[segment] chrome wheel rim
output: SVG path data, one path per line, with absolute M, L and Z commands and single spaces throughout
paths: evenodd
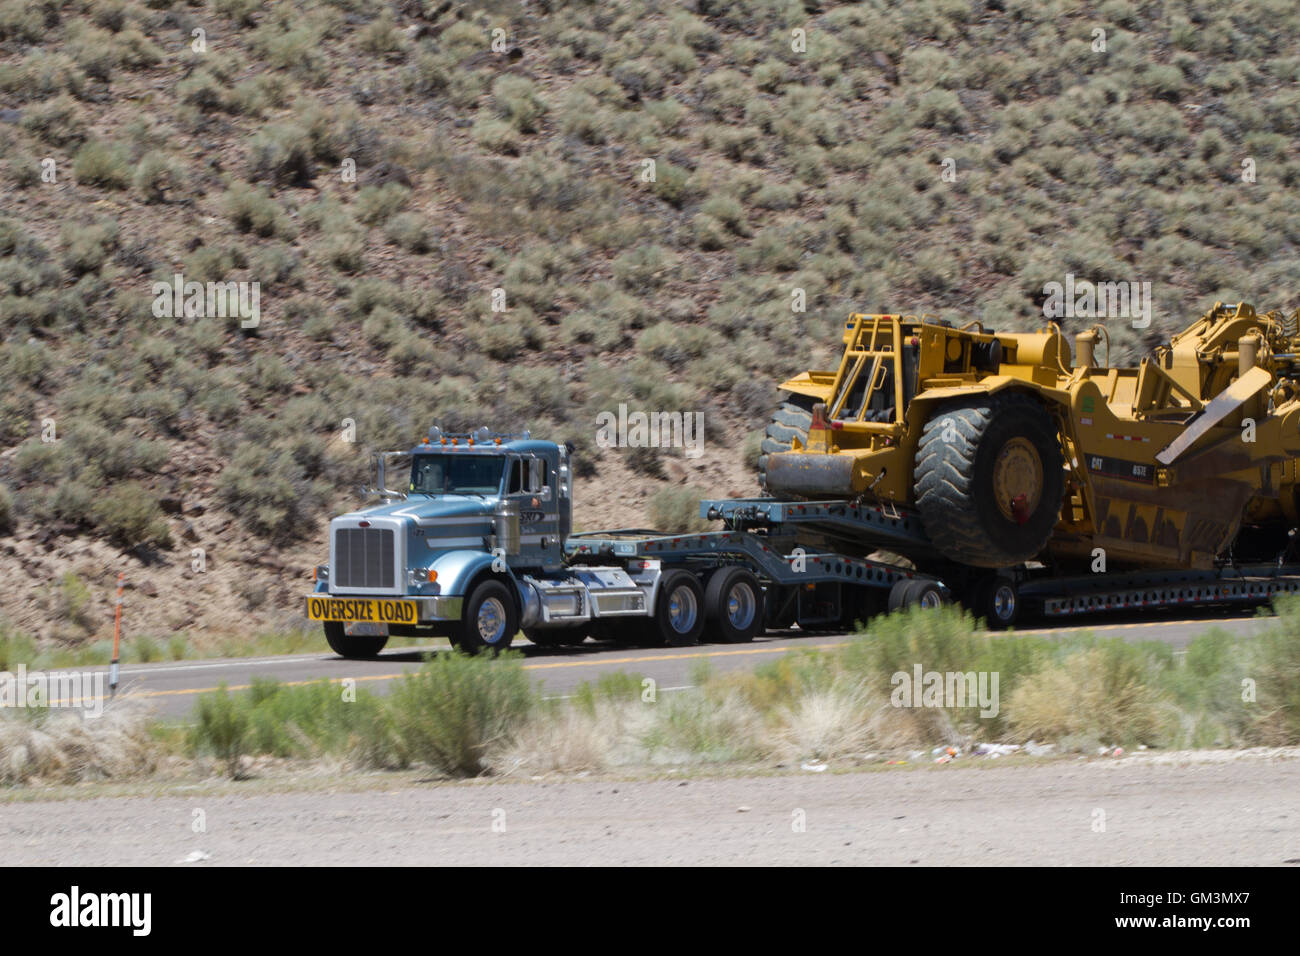
M 492 597 L 484 601 L 479 608 L 476 623 L 480 639 L 487 644 L 494 644 L 499 642 L 504 635 L 506 624 L 506 617 L 504 605 L 499 599 Z
M 698 604 L 693 590 L 688 585 L 681 585 L 673 590 L 670 596 L 668 608 L 668 616 L 669 624 L 676 633 L 688 633 L 694 627 L 698 614 Z
M 994 594 L 993 609 L 996 616 L 1000 621 L 1009 621 L 1014 614 L 1016 606 L 1016 596 L 1014 588 L 1008 585 L 1002 585 L 997 587 Z
M 741 582 L 733 585 L 728 594 L 726 609 L 728 620 L 732 627 L 742 631 L 748 628 L 753 621 L 757 611 L 757 602 L 752 588 L 747 583 Z

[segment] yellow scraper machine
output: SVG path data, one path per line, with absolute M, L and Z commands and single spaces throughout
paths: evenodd
M 1073 351 L 1057 325 L 1032 333 L 995 332 L 974 321 L 959 328 L 930 316 L 853 314 L 845 325 L 838 369 L 805 372 L 781 384 L 785 397 L 767 429 L 759 464 L 761 481 L 777 502 L 804 501 L 826 511 L 829 520 L 796 524 L 795 540 L 864 556 L 887 552 L 946 584 L 962 602 L 996 626 L 1007 626 L 1027 607 L 1054 616 L 1111 609 L 1266 601 L 1275 593 L 1300 589 L 1300 565 L 1291 564 L 1300 511 L 1297 474 L 1300 440 L 1300 309 L 1289 316 L 1220 303 L 1133 368 L 1109 368 L 1109 340 L 1103 325 L 1078 333 Z M 736 528 L 752 526 L 766 498 L 709 503 L 708 511 Z

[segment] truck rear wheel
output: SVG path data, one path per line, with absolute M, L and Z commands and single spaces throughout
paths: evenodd
M 349 659 L 368 659 L 377 656 L 387 644 L 388 636 L 352 635 L 346 634 L 346 625 L 341 622 L 325 622 L 323 628 L 328 645 L 339 656 Z
M 738 567 L 723 567 L 714 572 L 710 578 L 705 592 L 704 605 L 710 633 L 723 643 L 739 643 L 751 641 L 761 631 L 764 604 L 763 591 L 756 576 L 746 569 Z
M 977 567 L 1003 568 L 1029 561 L 1042 552 L 1059 517 L 1064 489 L 1064 461 L 1054 421 L 1042 403 L 1021 392 L 975 398 L 967 405 L 949 405 L 937 411 L 924 426 L 915 459 L 916 500 L 926 532 L 937 549 L 953 561 Z
M 452 635 L 452 643 L 466 653 L 477 654 L 486 651 L 501 651 L 509 648 L 518 629 L 518 614 L 512 594 L 499 580 L 487 579 L 476 586 L 464 606 L 463 616 L 459 627 Z
M 758 459 L 759 485 L 766 488 L 767 456 L 774 452 L 790 451 L 793 438 L 798 437 L 801 442 L 806 442 L 812 419 L 812 407 L 818 399 L 800 394 L 790 394 L 772 414 L 760 447 L 760 455 Z
M 659 646 L 688 646 L 698 643 L 705 624 L 705 603 L 703 589 L 695 575 L 686 571 L 674 570 L 665 572 L 660 582 L 653 618 L 646 623 L 647 642 Z

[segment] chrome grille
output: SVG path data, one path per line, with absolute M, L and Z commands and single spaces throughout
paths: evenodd
M 335 530 L 334 565 L 331 569 L 332 584 L 348 588 L 393 588 L 395 584 L 394 549 L 394 533 L 393 529 L 369 528 L 340 528 Z

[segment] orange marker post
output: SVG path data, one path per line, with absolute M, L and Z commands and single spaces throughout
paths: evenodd
M 117 585 L 115 608 L 115 622 L 113 646 L 113 651 L 110 670 L 110 692 L 114 697 L 118 681 L 118 673 L 121 617 L 123 598 L 124 573 L 119 573 Z

